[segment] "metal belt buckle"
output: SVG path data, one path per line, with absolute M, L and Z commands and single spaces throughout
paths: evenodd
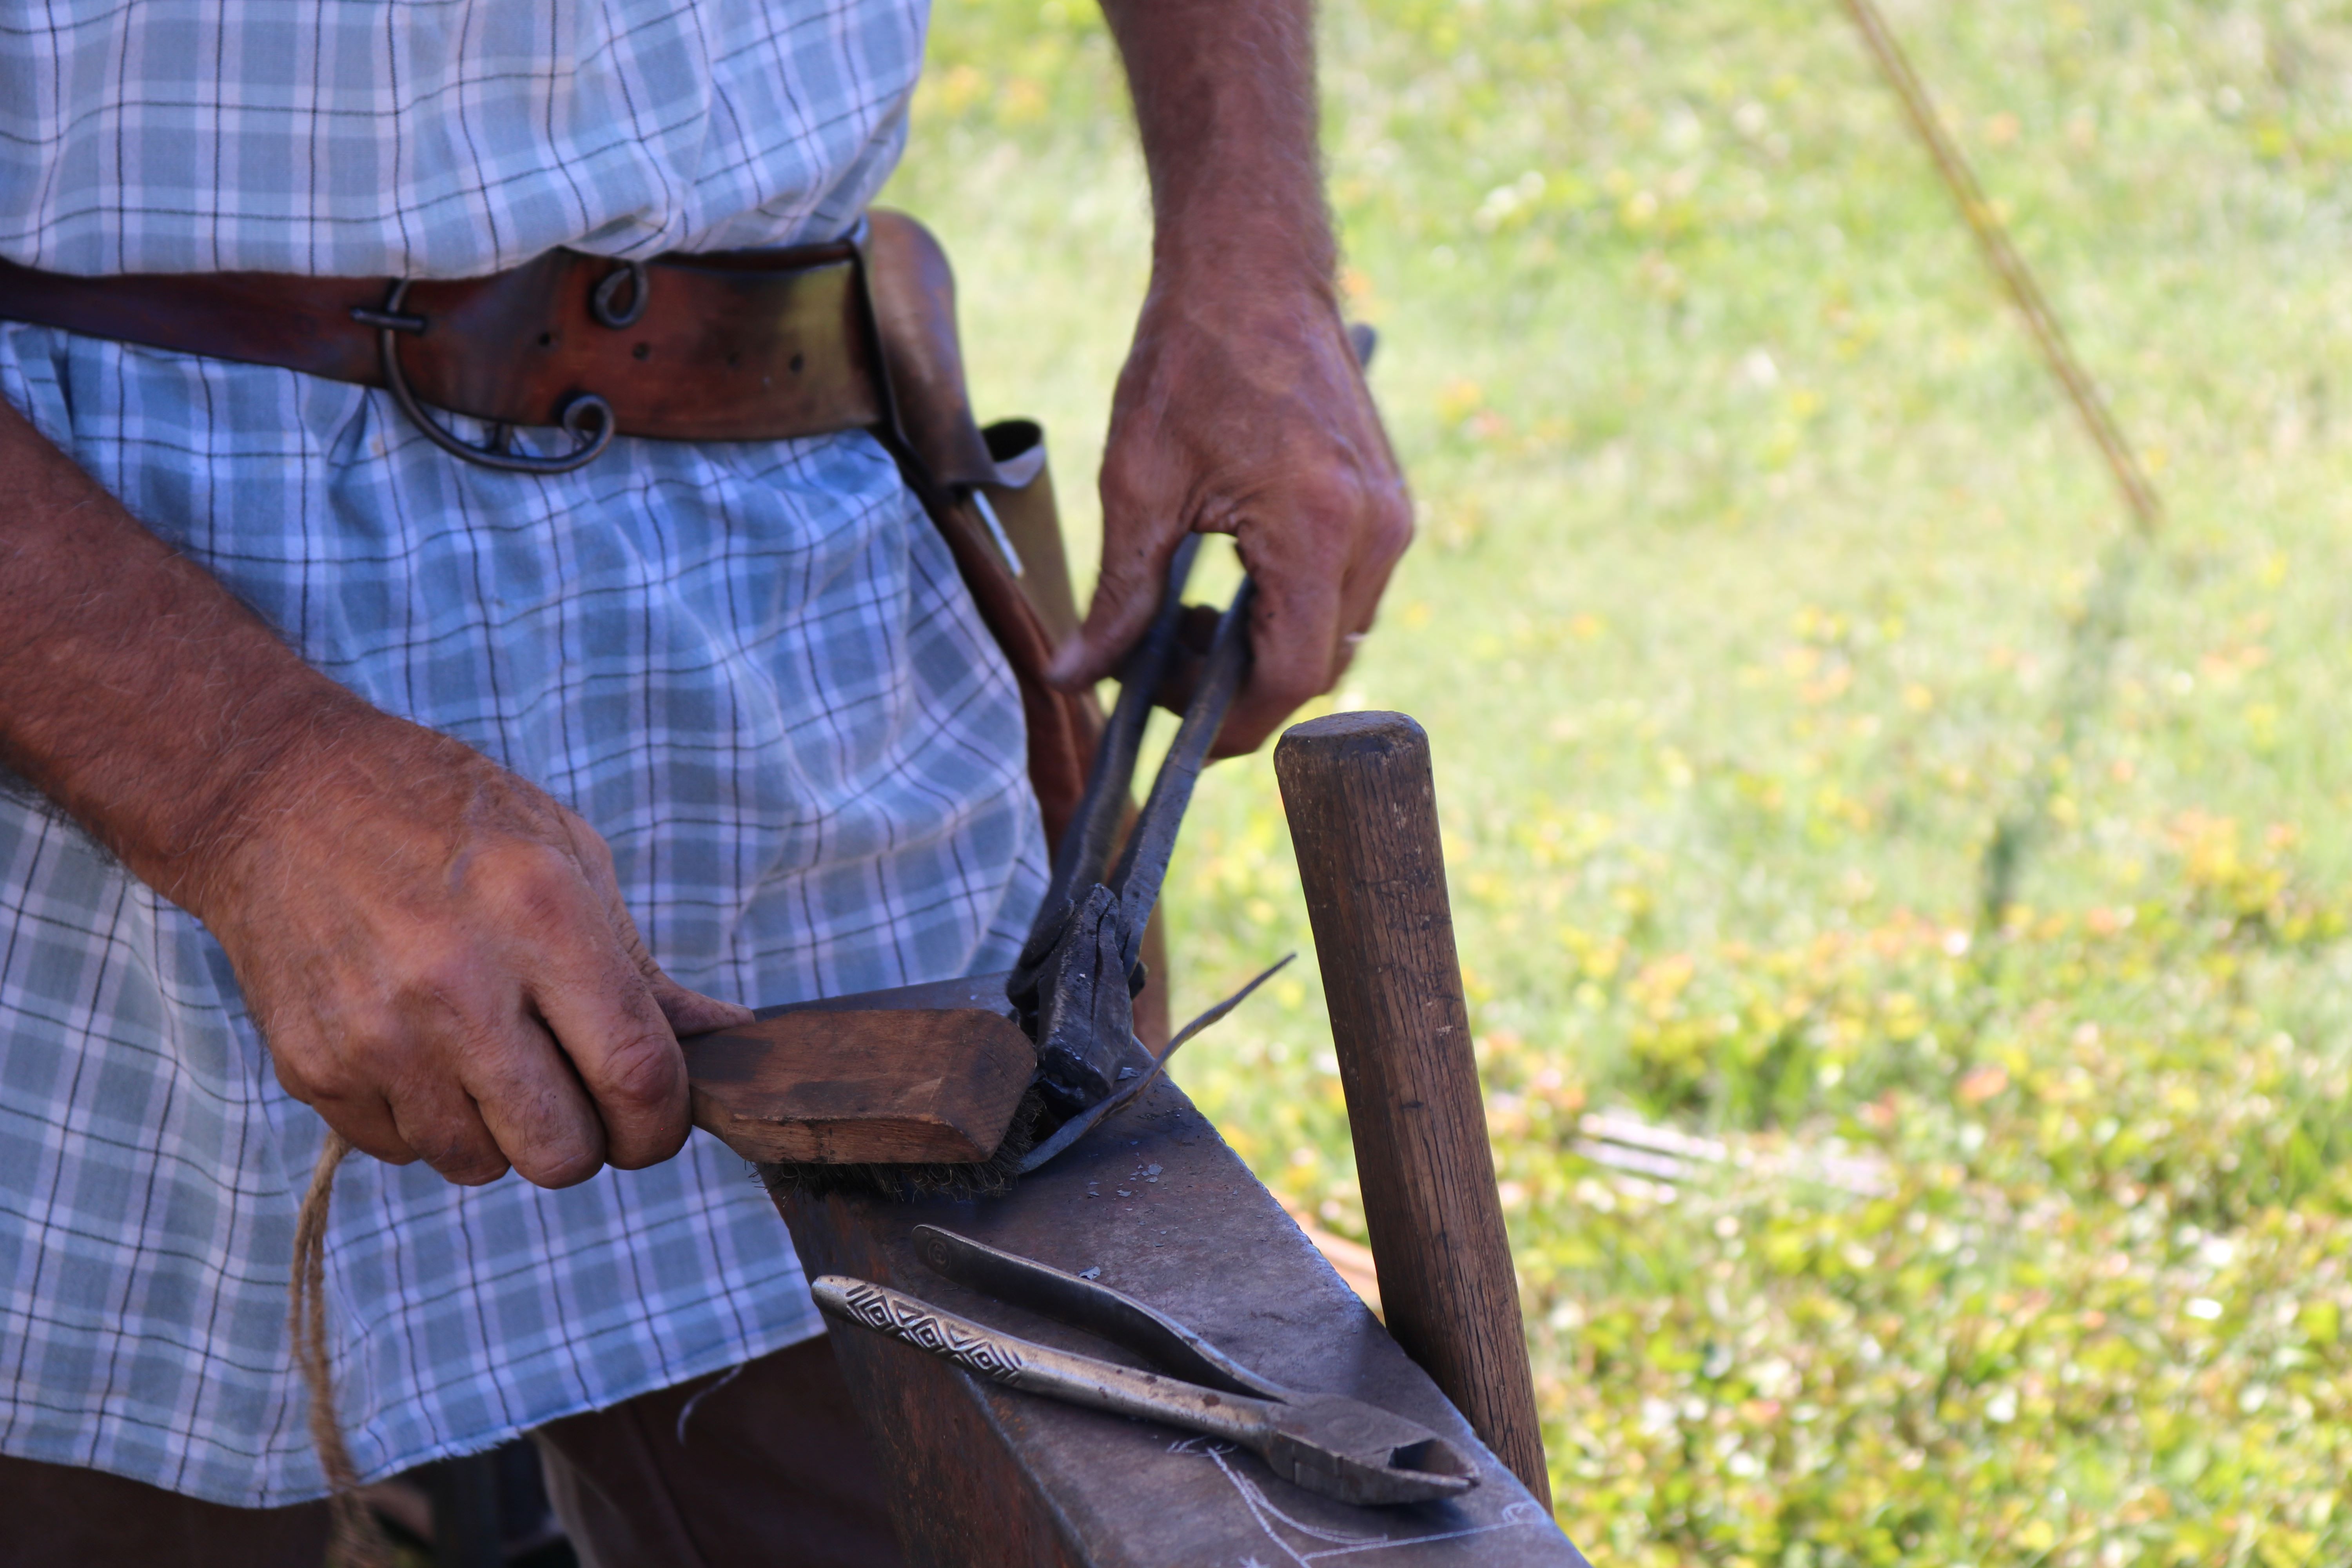
M 575 439 L 573 450 L 557 457 L 541 457 L 505 450 L 508 426 L 493 424 L 491 445 L 478 446 L 462 440 L 430 416 L 409 384 L 398 361 L 397 340 L 401 333 L 422 335 L 428 328 L 426 318 L 402 310 L 414 279 L 394 279 L 383 306 L 379 310 L 355 309 L 350 313 L 356 322 L 377 329 L 381 374 L 404 413 L 431 442 L 463 460 L 499 471 L 559 475 L 586 466 L 608 448 L 615 433 L 614 412 L 606 399 L 593 391 L 578 394 L 567 400 L 558 414 L 559 424 Z M 642 317 L 649 300 L 650 276 L 645 263 L 627 259 L 599 282 L 590 295 L 590 312 L 599 324 L 615 330 L 627 328 Z M 625 305 L 620 303 L 623 284 L 629 285 Z

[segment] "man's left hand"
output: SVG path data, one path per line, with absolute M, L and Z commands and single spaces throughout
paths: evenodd
M 1231 533 L 1258 588 L 1252 617 L 1253 669 L 1221 732 L 1218 755 L 1253 751 L 1299 706 L 1337 685 L 1370 624 L 1391 573 L 1412 536 L 1410 500 L 1328 285 L 1311 278 L 1276 288 L 1238 269 L 1155 279 L 1117 390 L 1101 481 L 1105 539 L 1100 576 L 1084 628 L 1055 661 L 1054 679 L 1071 688 L 1106 677 L 1150 621 L 1174 548 L 1188 531 Z

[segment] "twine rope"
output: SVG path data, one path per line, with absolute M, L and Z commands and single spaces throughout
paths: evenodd
M 1991 966 L 2025 859 L 2047 822 L 2050 802 L 2083 737 L 2105 702 L 2111 658 L 2126 626 L 2126 611 L 2138 563 L 2162 521 L 2162 500 L 2074 350 L 2062 323 L 1953 139 L 1874 0 L 1842 0 L 1870 53 L 1896 96 L 1991 268 L 2022 317 L 2044 363 L 2067 397 L 2105 459 L 2133 520 L 2133 531 L 2104 552 L 2081 619 L 2074 626 L 2058 687 L 2053 731 L 2021 781 L 2015 800 L 1997 818 L 1980 859 L 1977 950 L 1979 964 Z
M 324 1278 L 325 1239 L 335 1174 L 353 1146 L 341 1132 L 330 1129 L 298 1214 L 289 1287 L 289 1331 L 309 1395 L 309 1424 L 329 1486 L 332 1531 L 328 1561 L 339 1568 L 395 1568 L 390 1542 L 360 1494 L 360 1482 L 338 1417 L 331 1360 L 327 1336 Z
M 2083 368 L 2060 321 L 1966 160 L 1935 110 L 1926 90 L 1873 0 L 1843 0 L 1867 47 L 1895 93 L 1990 266 L 2021 313 L 2046 364 L 2072 403 L 2106 461 L 2138 528 L 2152 532 L 2162 518 L 2161 500 L 2117 426 L 2095 384 Z

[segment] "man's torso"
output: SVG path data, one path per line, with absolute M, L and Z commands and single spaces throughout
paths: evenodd
M 612 842 L 624 893 L 656 957 L 685 984 L 756 1004 L 944 976 L 1007 960 L 1037 891 L 1042 840 L 1024 775 L 1019 699 L 945 552 L 879 448 L 866 436 L 699 447 L 623 439 L 586 469 L 551 479 L 487 473 L 432 448 L 381 390 L 0 324 L 0 392 L 139 517 L 257 607 L 306 658 L 380 705 L 468 742 L 564 798 Z M 919 4 L 739 0 L 0 0 L 0 256 L 58 271 L 273 269 L 336 276 L 479 274 L 560 245 L 635 256 L 831 237 L 850 225 L 895 159 L 921 44 Z M 36 801 L 0 796 L 0 1452 L 107 1469 L 228 1503 L 278 1503 L 320 1490 L 283 1326 L 292 1215 L 322 1127 L 277 1086 L 218 945 Z M 698 1137 L 677 1162 L 548 1194 L 509 1178 L 477 1191 L 358 1161 L 341 1177 L 327 1261 L 347 1427 L 362 1468 L 377 1474 L 762 1353 L 815 1330 L 782 1229 L 740 1163 Z

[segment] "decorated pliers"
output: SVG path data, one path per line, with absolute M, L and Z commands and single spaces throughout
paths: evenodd
M 930 1268 L 961 1285 L 1094 1334 L 1167 1370 L 1148 1372 L 1007 1335 L 887 1286 L 838 1275 L 821 1276 L 811 1289 L 827 1316 L 903 1342 L 1003 1385 L 1093 1408 L 1160 1422 L 1254 1451 L 1281 1477 L 1318 1494 L 1358 1505 L 1403 1504 L 1455 1496 L 1477 1484 L 1474 1468 L 1445 1439 L 1416 1423 L 1346 1395 L 1295 1392 L 1249 1371 L 1165 1314 L 1118 1290 L 926 1224 L 912 1232 L 919 1255 Z

